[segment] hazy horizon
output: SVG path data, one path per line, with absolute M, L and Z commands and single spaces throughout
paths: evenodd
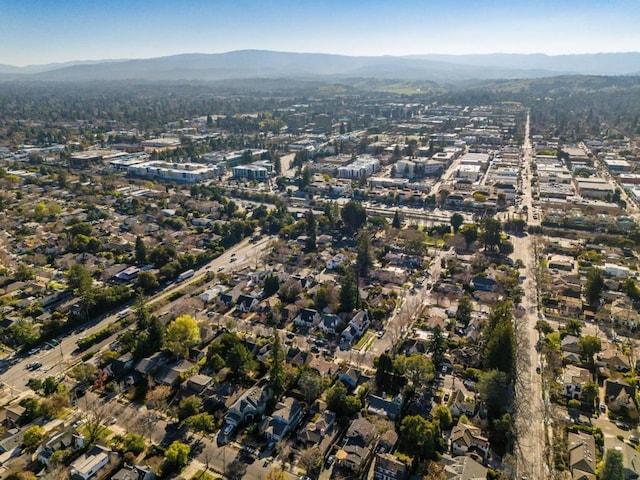
M 239 50 L 270 50 L 288 52 L 323 53 L 360 56 L 432 54 L 449 54 L 453 55 L 509 53 L 554 55 L 593 53 L 618 53 L 636 51 L 640 48 L 640 33 L 636 28 L 640 15 L 636 2 L 631 0 L 614 0 L 606 3 L 593 0 L 539 1 L 513 0 L 506 5 L 498 0 L 484 1 L 461 0 L 453 4 L 423 0 L 407 0 L 400 5 L 378 0 L 329 0 L 312 4 L 291 0 L 192 1 L 183 5 L 165 0 L 111 1 L 82 2 L 78 0 L 34 0 L 28 3 L 17 0 L 0 0 L 0 45 L 0 64 L 21 66 L 69 62 L 150 58 L 188 53 L 223 53 Z

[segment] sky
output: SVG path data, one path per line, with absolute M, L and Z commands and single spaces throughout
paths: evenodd
M 352 55 L 396 55 L 419 54 L 535 53 L 558 54 L 640 51 L 640 6 L 637 0 L 371 0 L 34 0 L 0 0 L 0 63 L 17 66 L 84 60 L 145 58 L 187 53 L 217 53 L 245 49 L 259 49 L 298 52 L 319 52 Z

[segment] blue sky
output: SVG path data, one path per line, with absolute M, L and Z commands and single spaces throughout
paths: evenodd
M 18 66 L 76 60 L 132 58 L 142 58 L 193 52 L 214 53 L 243 49 L 338 53 L 352 55 L 397 55 L 427 53 L 542 53 L 553 54 L 640 51 L 640 7 L 637 0 L 454 0 L 442 1 L 420 0 L 327 0 L 321 1 L 287 0 L 0 0 L 0 63 Z

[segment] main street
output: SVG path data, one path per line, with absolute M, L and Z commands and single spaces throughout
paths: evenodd
M 80 339 L 96 333 L 120 319 L 123 311 L 132 305 L 124 306 L 118 311 L 92 319 L 66 337 L 59 339 L 61 344 L 50 350 L 43 350 L 34 355 L 15 357 L 12 364 L 0 376 L 0 382 L 7 388 L 10 395 L 15 396 L 27 390 L 27 384 L 31 378 L 41 378 L 60 375 L 75 363 L 80 360 L 80 356 L 74 357 L 73 353 L 77 348 L 77 343 Z M 266 237 L 252 244 L 249 239 L 245 239 L 225 252 L 220 256 L 197 270 L 193 277 L 178 283 L 172 283 L 155 295 L 147 300 L 147 305 L 151 306 L 166 299 L 174 293 L 191 284 L 197 283 L 211 272 L 232 268 L 237 271 L 246 266 L 255 266 L 257 260 L 271 244 L 272 237 Z M 123 331 L 119 331 L 102 341 L 90 350 L 96 350 L 115 341 Z M 37 361 L 43 365 L 32 373 L 26 369 L 27 363 Z M 5 360 L 5 368 L 10 360 Z M 232 257 L 238 260 L 233 261 Z
M 548 477 L 548 452 L 545 436 L 545 402 L 543 396 L 542 376 L 535 371 L 540 361 L 538 353 L 535 348 L 537 340 L 537 333 L 535 326 L 537 319 L 537 289 L 535 277 L 536 263 L 531 236 L 525 234 L 521 236 L 512 236 L 514 248 L 513 258 L 522 260 L 525 266 L 521 274 L 526 277 L 522 285 L 525 293 L 521 305 L 523 316 L 516 319 L 515 328 L 517 347 L 515 419 L 516 441 L 515 451 L 518 478 L 526 478 L 541 480 Z M 531 145 L 529 139 L 529 116 L 527 116 L 523 152 L 525 163 L 526 180 L 523 184 L 523 203 L 531 209 L 532 202 L 530 182 L 530 170 L 532 159 Z

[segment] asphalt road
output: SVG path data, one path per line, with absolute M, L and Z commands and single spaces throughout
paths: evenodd
M 533 243 L 530 235 L 512 236 L 514 247 L 513 258 L 522 260 L 526 268 L 520 273 L 526 277 L 522 286 L 525 292 L 521 305 L 524 310 L 524 315 L 516 321 L 517 367 L 515 414 L 516 418 L 516 454 L 518 478 L 543 479 L 548 478 L 547 460 L 548 452 L 546 448 L 545 431 L 546 406 L 543 396 L 542 376 L 535 371 L 540 359 L 535 347 L 537 340 L 537 333 L 535 326 L 537 319 L 537 290 L 535 280 L 536 259 L 533 254 Z M 527 116 L 524 151 L 527 170 L 532 159 L 529 137 L 529 117 Z M 531 205 L 531 189 L 525 187 L 523 204 Z
M 0 374 L 0 381 L 3 385 L 6 393 L 16 396 L 28 390 L 27 384 L 31 378 L 43 378 L 60 375 L 80 360 L 81 355 L 75 356 L 71 353 L 76 350 L 78 340 L 97 332 L 119 319 L 120 313 L 131 305 L 125 305 L 118 311 L 106 316 L 102 316 L 85 323 L 83 326 L 64 338 L 59 338 L 60 345 L 50 350 L 42 350 L 34 355 L 19 356 L 2 361 L 0 368 L 5 370 Z M 147 304 L 152 305 L 164 299 L 173 293 L 193 283 L 197 282 L 210 272 L 217 272 L 221 267 L 226 272 L 242 269 L 247 266 L 254 266 L 261 255 L 268 247 L 273 237 L 266 237 L 253 244 L 247 238 L 228 250 L 222 255 L 197 270 L 193 277 L 178 283 L 171 283 L 165 289 L 148 299 Z M 115 341 L 120 331 L 86 351 L 97 350 Z M 36 360 L 43 365 L 33 372 L 26 369 L 27 364 Z M 231 262 L 234 253 L 236 260 Z

